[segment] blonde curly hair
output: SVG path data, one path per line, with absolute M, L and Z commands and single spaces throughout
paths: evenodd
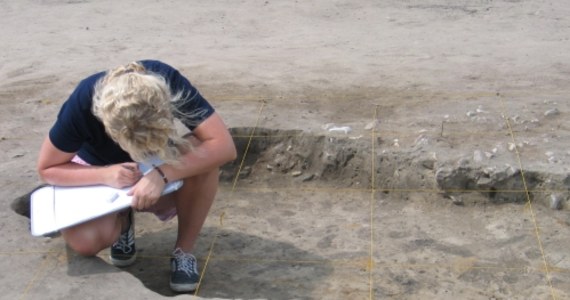
M 177 163 L 182 153 L 190 149 L 190 143 L 178 134 L 174 123 L 175 103 L 180 100 L 181 94 L 173 95 L 168 85 L 163 77 L 146 71 L 143 65 L 137 62 L 132 63 L 110 70 L 95 86 L 92 110 L 95 116 L 101 120 L 108 135 L 137 162 L 144 162 L 152 157 L 156 157 L 167 163 Z

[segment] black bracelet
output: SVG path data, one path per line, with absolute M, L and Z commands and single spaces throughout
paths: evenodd
M 160 166 L 157 166 L 153 165 L 154 169 L 160 174 L 165 184 L 169 183 L 168 182 L 168 180 L 166 176 L 163 171 L 158 167 Z

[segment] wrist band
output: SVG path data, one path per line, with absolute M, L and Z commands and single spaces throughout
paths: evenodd
M 166 176 L 163 171 L 158 167 L 160 166 L 153 165 L 153 168 L 159 173 L 163 180 L 166 185 L 168 182 L 168 180 Z

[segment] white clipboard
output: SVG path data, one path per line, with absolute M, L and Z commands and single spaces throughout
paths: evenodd
M 126 195 L 130 188 L 119 189 L 101 185 L 94 186 L 67 187 L 53 186 L 46 186 L 38 189 L 31 194 L 30 205 L 31 235 L 36 236 L 43 236 L 51 234 L 68 227 L 75 225 L 130 207 L 132 196 Z M 168 183 L 162 194 L 164 195 L 177 190 L 182 186 L 182 180 Z

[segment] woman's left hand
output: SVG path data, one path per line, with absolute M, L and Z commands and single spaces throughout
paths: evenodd
M 157 202 L 161 195 L 163 190 L 164 190 L 165 184 L 159 173 L 155 170 L 153 170 L 146 175 L 141 178 L 128 193 L 128 195 L 132 195 L 133 197 L 131 205 L 135 210 L 142 211 L 147 210 L 151 207 Z

